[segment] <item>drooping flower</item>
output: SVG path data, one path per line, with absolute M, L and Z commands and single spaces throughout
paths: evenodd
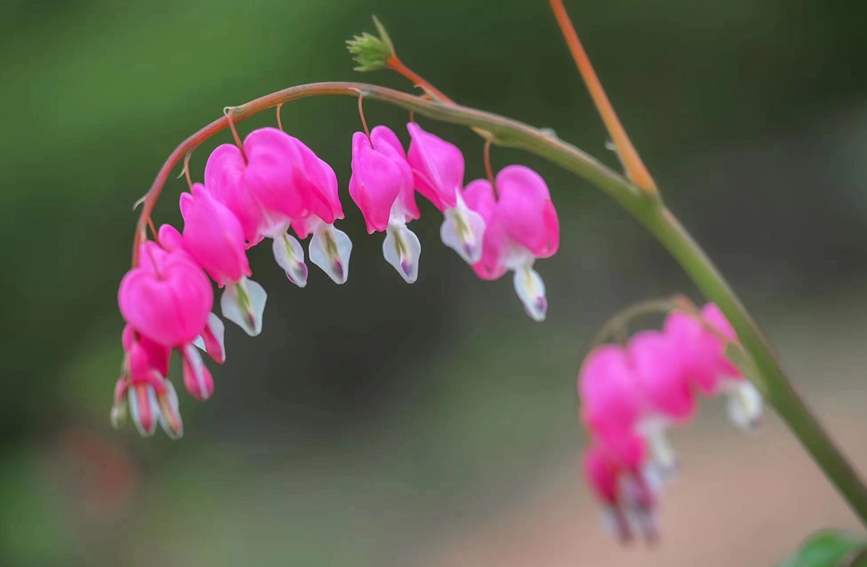
M 202 184 L 194 184 L 190 193 L 182 193 L 180 200 L 180 207 L 184 222 L 183 234 L 179 235 L 174 227 L 163 225 L 159 232 L 160 241 L 182 249 L 217 282 L 218 286 L 226 288 L 221 299 L 221 305 L 224 316 L 237 324 L 251 337 L 261 333 L 264 309 L 267 295 L 261 285 L 249 278 L 251 272 L 246 255 L 243 227 L 231 210 L 217 199 Z
M 677 464 L 674 452 L 665 435 L 666 430 L 673 425 L 682 425 L 695 418 L 696 408 L 695 396 L 686 377 L 676 344 L 663 333 L 656 331 L 643 331 L 633 336 L 629 341 L 626 351 L 636 385 L 643 399 L 642 417 L 637 424 L 638 431 L 647 440 L 654 464 L 662 479 L 671 476 L 676 470 Z
M 454 250 L 469 264 L 476 264 L 481 259 L 485 225 L 484 219 L 476 212 L 467 206 L 460 191 L 463 185 L 464 169 L 464 159 L 460 150 L 452 144 L 423 130 L 419 125 L 413 122 L 406 125 L 412 139 L 408 152 L 408 162 L 412 168 L 416 189 L 444 214 L 444 220 L 440 232 L 443 243 Z
M 421 247 L 418 237 L 405 226 L 408 222 L 420 216 L 414 197 L 413 175 L 402 146 L 395 133 L 385 126 L 376 126 L 368 137 L 364 132 L 355 132 L 352 142 L 352 175 L 349 185 L 350 195 L 363 214 L 369 233 L 387 231 L 383 247 L 384 257 L 409 284 L 417 280 L 418 263 Z
M 210 343 L 214 345 L 218 333 L 212 318 L 213 294 L 210 283 L 202 270 L 184 250 L 167 251 L 154 242 L 147 242 L 142 245 L 140 254 L 141 264 L 128 272 L 121 282 L 118 297 L 119 307 L 124 318 L 135 332 L 168 349 L 177 348 L 182 356 L 185 386 L 196 399 L 208 399 L 213 391 L 213 381 L 193 343 L 202 336 L 207 337 Z M 218 360 L 224 356 L 223 346 L 219 344 Z
M 673 311 L 667 318 L 664 325 L 664 332 L 675 345 L 688 379 L 693 386 L 706 396 L 725 394 L 728 399 L 728 414 L 731 421 L 737 426 L 745 430 L 754 430 L 760 421 L 763 403 L 761 395 L 752 383 L 748 381 L 726 356 L 727 343 L 738 341 L 735 331 L 716 305 L 710 302 L 701 309 L 701 319 L 680 311 Z
M 124 319 L 138 331 L 162 345 L 168 347 L 178 347 L 190 343 L 198 337 L 206 326 L 213 302 L 213 292 L 210 283 L 201 268 L 193 263 L 187 254 L 180 252 L 168 252 L 155 243 L 150 241 L 143 244 L 140 254 L 140 265 L 127 273 L 121 282 L 118 296 L 119 306 Z
M 559 222 L 547 186 L 538 174 L 523 166 L 508 166 L 499 172 L 495 180 L 496 193 L 488 180 L 477 180 L 470 183 L 460 194 L 468 207 L 482 218 L 486 226 L 481 255 L 473 268 L 482 279 L 497 279 L 509 270 L 513 270 L 515 289 L 527 312 L 536 321 L 544 320 L 547 309 L 547 302 L 544 283 L 533 267 L 536 258 L 548 258 L 557 251 L 559 244 Z
M 603 345 L 588 355 L 579 374 L 579 392 L 582 404 L 582 418 L 593 435 L 603 441 L 637 435 L 646 441 L 654 471 L 662 478 L 668 478 L 677 470 L 675 455 L 664 434 L 670 425 L 686 423 L 695 416 L 695 400 L 672 344 L 661 332 L 645 331 L 634 336 L 626 349 L 618 345 Z
M 653 541 L 658 538 L 656 512 L 658 497 L 658 488 L 646 474 L 643 466 L 645 458 L 643 443 L 639 438 L 632 436 L 622 436 L 601 444 L 597 439 L 586 449 L 583 461 L 584 476 L 595 496 L 602 506 L 603 522 L 606 527 L 615 538 L 622 542 L 629 541 L 636 532 L 644 536 L 646 540 Z
M 352 245 L 347 235 L 333 226 L 334 221 L 344 217 L 338 194 L 337 179 L 332 168 L 301 141 L 275 128 L 263 128 L 251 132 L 244 141 L 244 148 L 249 160 L 248 171 L 249 184 L 267 210 L 276 211 L 290 219 L 292 227 L 302 240 L 313 233 L 309 251 L 311 261 L 322 269 L 338 284 L 344 283 L 348 275 L 348 264 Z M 287 244 L 280 245 L 275 242 L 274 252 L 278 262 L 291 263 L 300 247 L 292 251 Z M 279 255 L 285 255 L 284 259 L 278 259 Z
M 247 247 L 253 246 L 266 237 L 274 239 L 272 248 L 276 262 L 283 268 L 289 280 L 300 287 L 306 286 L 307 274 L 303 250 L 297 240 L 287 232 L 295 215 L 299 218 L 310 213 L 310 197 L 295 181 L 296 173 L 292 158 L 295 146 L 284 138 L 289 136 L 275 129 L 264 129 L 264 134 L 251 133 L 244 145 L 244 152 L 234 145 L 226 144 L 217 147 L 209 157 L 205 170 L 205 185 L 212 194 L 230 210 L 241 224 Z M 272 130 L 282 135 L 273 135 Z
M 159 344 L 135 331 L 129 323 L 124 329 L 122 339 L 125 354 L 121 377 L 116 384 L 111 418 L 114 426 L 119 427 L 129 412 L 136 427 L 143 436 L 153 435 L 158 422 L 170 438 L 177 439 L 183 434 L 183 427 L 180 415 L 177 395 L 171 383 L 166 379 L 171 349 Z

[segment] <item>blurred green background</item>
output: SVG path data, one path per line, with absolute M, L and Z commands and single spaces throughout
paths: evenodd
M 414 227 L 424 244 L 419 282 L 407 287 L 381 257 L 381 235 L 367 236 L 359 213 L 347 197 L 342 227 L 355 241 L 349 283 L 339 288 L 313 266 L 307 289 L 291 286 L 262 247 L 251 254 L 255 277 L 270 293 L 263 335 L 253 341 L 233 326 L 228 329 L 228 362 L 214 371 L 217 394 L 205 405 L 182 395 L 185 439 L 141 439 L 131 426 L 116 433 L 107 418 L 122 356 L 116 288 L 128 265 L 135 215 L 131 208 L 177 143 L 231 106 L 293 84 L 329 80 L 363 80 L 410 90 L 399 76 L 354 73 L 343 41 L 382 18 L 406 63 L 458 101 L 549 128 L 615 167 L 604 133 L 544 0 L 454 0 L 403 2 L 395 0 L 3 1 L 0 5 L 0 266 L 0 376 L 0 565 L 657 565 L 768 565 L 822 525 L 854 528 L 858 524 L 772 414 L 758 439 L 746 439 L 727 426 L 718 403 L 709 402 L 697 426 L 675 435 L 684 470 L 664 501 L 661 545 L 621 550 L 604 534 L 577 467 L 585 440 L 576 421 L 575 374 L 593 333 L 616 311 L 640 299 L 695 290 L 670 258 L 616 205 L 582 181 L 515 150 L 494 149 L 494 167 L 523 162 L 544 174 L 559 210 L 563 235 L 560 254 L 536 265 L 548 287 L 549 319 L 538 325 L 525 316 L 508 280 L 482 283 L 438 238 L 439 216 L 427 203 Z M 716 260 L 774 339 L 788 368 L 859 465 L 867 465 L 864 426 L 867 313 L 867 45 L 864 4 L 818 1 L 574 0 L 566 5 L 623 121 L 674 210 Z M 352 99 L 302 100 L 283 107 L 283 125 L 333 165 L 344 189 L 349 177 L 350 137 L 360 126 Z M 481 141 L 469 131 L 420 119 L 423 126 L 463 146 L 468 180 L 483 175 Z M 405 112 L 369 102 L 366 119 L 393 127 L 406 142 Z M 171 179 L 157 209 L 156 222 L 178 222 L 177 197 L 187 185 Z M 194 153 L 191 171 L 200 179 L 208 150 L 231 139 L 223 134 Z M 275 122 L 270 112 L 239 125 L 242 133 Z

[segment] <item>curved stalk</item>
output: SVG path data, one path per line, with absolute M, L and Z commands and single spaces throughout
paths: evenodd
M 160 170 L 156 179 L 145 197 L 134 240 L 133 265 L 137 264 L 138 245 L 145 236 L 151 213 L 173 168 L 200 144 L 217 133 L 259 112 L 297 99 L 314 96 L 359 96 L 392 104 L 433 119 L 484 130 L 493 144 L 523 149 L 571 171 L 612 196 L 654 235 L 681 265 L 707 297 L 718 305 L 735 329 L 741 342 L 761 373 L 762 382 L 757 384 L 799 440 L 863 522 L 867 526 L 867 489 L 858 475 L 806 406 L 780 366 L 770 345 L 737 296 L 713 264 L 664 204 L 658 194 L 643 192 L 623 177 L 572 145 L 526 124 L 483 111 L 429 100 L 383 87 L 359 83 L 342 82 L 301 85 L 270 94 L 240 106 L 228 108 L 226 115 L 194 134 L 175 149 Z

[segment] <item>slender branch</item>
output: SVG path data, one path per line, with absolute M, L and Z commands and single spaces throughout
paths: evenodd
M 867 525 L 867 490 L 858 475 L 806 406 L 779 365 L 772 348 L 737 296 L 710 260 L 665 206 L 657 194 L 641 191 L 628 181 L 579 149 L 526 124 L 490 113 L 455 105 L 432 101 L 390 89 L 366 84 L 345 82 L 301 85 L 273 93 L 227 111 L 227 115 L 213 122 L 188 138 L 175 149 L 161 168 L 152 186 L 145 196 L 134 239 L 133 264 L 137 265 L 139 244 L 146 235 L 148 221 L 165 183 L 177 163 L 207 139 L 229 127 L 259 112 L 297 99 L 314 96 L 360 96 L 392 104 L 437 120 L 484 130 L 494 144 L 524 149 L 582 177 L 614 198 L 653 234 L 681 265 L 707 297 L 718 305 L 735 329 L 742 344 L 756 364 L 764 380 L 760 386 L 793 432 L 864 523 Z
M 660 204 L 631 212 L 660 240 L 663 245 L 682 266 L 706 296 L 718 305 L 735 329 L 740 341 L 755 363 L 764 380 L 757 385 L 830 480 L 845 498 L 864 524 L 867 525 L 867 489 L 856 471 L 837 447 L 799 395 L 779 364 L 773 349 L 735 293 L 711 261 L 668 209 Z
M 430 95 L 441 102 L 448 104 L 453 104 L 455 102 L 432 84 L 415 72 L 407 66 L 393 53 L 386 62 L 386 67 L 400 74 Z
M 590 94 L 616 148 L 619 157 L 626 171 L 628 177 L 639 187 L 649 192 L 657 192 L 655 183 L 629 138 L 618 117 L 581 43 L 561 0 L 549 0 L 553 12 L 578 69 L 582 76 Z
M 142 201 L 143 205 L 137 225 L 133 248 L 133 265 L 137 265 L 139 244 L 145 237 L 146 226 L 164 186 L 174 168 L 185 156 L 214 135 L 264 110 L 299 99 L 317 96 L 348 96 L 356 98 L 362 93 L 365 98 L 389 103 L 437 120 L 483 129 L 494 137 L 498 145 L 521 148 L 548 159 L 583 177 L 621 201 L 637 198 L 638 192 L 629 182 L 594 158 L 571 145 L 551 137 L 538 130 L 520 122 L 489 113 L 452 104 L 446 104 L 375 85 L 349 82 L 333 82 L 294 86 L 256 99 L 240 106 L 228 108 L 226 114 L 203 128 L 185 140 L 171 153 Z

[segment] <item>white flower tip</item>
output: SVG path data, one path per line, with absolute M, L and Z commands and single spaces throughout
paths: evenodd
M 390 226 L 387 230 L 386 238 L 383 242 L 383 255 L 387 262 L 392 265 L 395 269 L 407 283 L 414 283 L 418 279 L 419 259 L 421 248 L 420 242 L 415 234 L 404 226 Z
M 258 336 L 262 330 L 262 322 L 264 309 L 267 298 L 267 294 L 260 284 L 243 277 L 240 281 L 226 286 L 221 298 L 221 306 L 224 317 L 240 326 L 249 336 Z
M 289 281 L 302 289 L 307 285 L 308 269 L 304 261 L 304 253 L 300 243 L 292 236 L 284 232 L 273 240 L 272 250 L 277 263 L 284 271 Z
M 478 263 L 481 259 L 482 253 L 482 246 L 485 229 L 484 219 L 478 213 L 467 208 L 461 201 L 457 207 L 444 210 L 444 220 L 440 230 L 441 239 L 446 246 L 455 250 L 464 261 L 471 265 Z
M 132 420 L 139 432 L 144 437 L 149 437 L 153 435 L 160 417 L 159 407 L 153 387 L 148 385 L 140 384 L 129 388 L 128 393 L 128 402 L 129 410 Z
M 352 247 L 351 239 L 345 233 L 328 224 L 320 223 L 314 231 L 309 247 L 310 260 L 319 267 L 336 283 L 340 285 L 347 281 L 349 273 L 349 263 Z
M 531 266 L 523 266 L 516 270 L 514 276 L 514 287 L 519 298 L 522 302 L 527 313 L 534 321 L 540 322 L 545 321 L 548 305 L 545 293 L 545 286 L 540 276 L 533 270 Z
M 757 433 L 762 420 L 763 402 L 761 394 L 753 384 L 747 380 L 743 379 L 729 384 L 726 388 L 726 393 L 728 398 L 727 411 L 730 420 L 735 426 L 748 433 Z
M 159 416 L 159 421 L 162 428 L 169 438 L 176 440 L 183 436 L 183 425 L 179 409 L 179 404 L 177 395 L 173 386 L 170 382 L 166 381 L 166 392 L 157 396 L 160 409 Z

